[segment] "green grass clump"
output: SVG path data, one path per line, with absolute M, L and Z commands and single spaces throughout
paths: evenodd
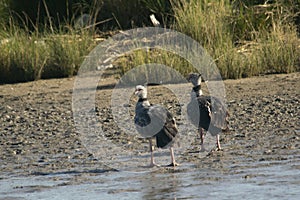
M 164 50 L 156 49 L 139 49 L 129 53 L 117 59 L 113 64 L 118 67 L 117 75 L 120 77 L 130 70 L 136 67 L 142 66 L 139 71 L 125 77 L 129 80 L 125 80 L 128 82 L 132 82 L 129 79 L 135 82 L 141 82 L 139 83 L 149 82 L 148 77 L 146 76 L 156 77 L 156 75 L 151 74 L 150 67 L 147 71 L 145 67 L 147 65 L 155 66 L 156 65 L 164 65 L 171 68 L 169 70 L 165 67 L 158 67 L 158 72 L 157 77 L 156 83 L 159 83 L 161 81 L 164 83 L 172 83 L 177 82 L 181 78 L 176 76 L 176 74 L 171 72 L 171 69 L 175 70 L 181 74 L 185 75 L 194 70 L 193 66 L 187 61 L 181 57 L 173 53 Z M 159 77 L 163 77 L 163 80 L 159 80 Z M 140 75 L 144 73 L 145 77 Z M 138 74 L 140 76 L 135 76 Z
M 283 1 L 278 0 L 273 3 L 269 3 L 261 5 L 237 0 L 236 1 L 224 0 L 219 1 L 205 0 L 193 0 L 189 1 L 182 0 L 178 1 L 171 1 L 175 22 L 172 26 L 172 28 L 191 37 L 200 43 L 208 52 L 215 61 L 221 75 L 224 79 L 231 78 L 240 78 L 271 73 L 287 73 L 294 72 L 299 70 L 300 43 L 295 22 L 296 13 Z M 178 56 L 171 53 L 158 51 L 152 51 L 147 53 L 142 51 L 135 51 L 128 56 L 119 60 L 119 64 L 122 74 L 136 66 L 153 62 L 163 64 L 171 67 L 177 70 L 183 75 L 195 69 Z
M 259 68 L 260 73 L 289 73 L 294 72 L 300 69 L 300 59 L 299 61 L 300 53 L 300 45 L 299 40 L 296 33 L 296 30 L 293 30 L 293 27 L 286 26 L 286 27 L 281 26 L 276 28 L 268 34 L 264 35 L 260 38 L 258 38 L 258 42 L 261 44 L 255 53 L 253 53 L 257 60 L 257 66 L 261 66 L 260 70 Z
M 219 1 L 199 0 L 183 1 L 174 1 L 173 5 L 176 20 L 175 27 L 178 30 L 190 36 L 202 44 L 205 49 L 215 58 L 218 67 L 223 78 L 239 78 L 268 73 L 287 73 L 296 71 L 299 67 L 299 40 L 295 23 L 293 23 L 294 15 L 290 7 L 285 7 L 281 1 L 277 1 L 273 4 L 269 4 L 247 7 L 240 1 L 235 1 L 223 0 Z
M 19 18 L 15 18 L 16 13 L 10 9 L 9 12 L 8 20 L 0 21 L 0 46 L 1 50 L 0 59 L 0 83 L 10 83 L 30 81 L 42 78 L 55 78 L 72 76 L 77 73 L 80 66 L 84 59 L 97 44 L 95 38 L 96 34 L 94 26 L 76 28 L 76 23 L 67 21 L 56 26 L 54 26 L 50 12 L 45 1 L 43 0 L 43 5 L 47 14 L 48 20 L 42 24 L 33 22 L 31 18 L 24 13 L 26 19 L 24 19 L 17 15 Z M 8 4 L 0 4 L 0 10 L 5 8 Z M 93 12 L 98 12 L 98 10 L 94 8 Z
M 85 57 L 96 45 L 93 35 L 88 30 L 78 31 L 72 29 L 66 30 L 50 30 L 40 33 L 37 31 L 32 32 L 26 29 L 23 29 L 11 22 L 8 26 L 3 26 L 4 31 L 0 32 L 0 45 L 1 49 L 0 60 L 0 83 L 12 83 L 36 80 L 42 78 L 51 78 L 66 77 L 75 75 Z
M 17 27 L 11 24 L 7 32 L 1 32 L 0 41 L 1 54 L 0 55 L 0 61 L 1 65 L 0 70 L 0 82 L 12 82 L 29 81 L 37 79 L 40 75 L 42 69 L 49 57 L 49 53 L 46 46 L 39 42 L 39 37 L 34 34 L 29 34 L 24 30 Z
M 46 37 L 45 41 L 49 50 L 49 57 L 43 71 L 42 78 L 66 77 L 75 75 L 77 72 L 84 59 L 89 53 L 97 44 L 92 35 L 87 31 L 81 32 L 77 35 L 76 32 L 71 31 L 67 34 L 60 33 L 56 34 L 51 34 Z
M 35 12 L 36 20 L 26 13 L 9 10 L 10 2 L 17 3 L 18 7 L 22 9 L 21 2 L 9 0 L 5 0 L 0 3 L 0 83 L 10 83 L 35 80 L 42 78 L 68 77 L 76 74 L 83 60 L 97 44 L 94 36 L 102 30 L 111 30 L 146 26 L 150 24 L 149 15 L 154 13 L 161 22 L 161 26 L 170 28 L 187 35 L 199 42 L 214 60 L 223 78 L 239 78 L 271 73 L 288 73 L 300 70 L 300 44 L 299 40 L 300 0 L 285 1 L 281 0 L 267 1 L 222 0 L 218 1 L 210 0 L 147 0 L 137 1 L 115 0 L 111 1 L 105 0 L 98 1 L 92 0 L 65 1 L 60 3 L 65 5 L 65 11 L 60 9 L 56 12 L 54 4 L 48 5 L 49 1 L 43 0 L 35 8 L 40 12 Z M 117 66 L 116 72 L 120 77 L 133 68 L 142 65 L 156 63 L 171 67 L 183 75 L 195 70 L 187 61 L 173 53 L 155 49 L 149 50 L 135 50 L 118 59 L 113 63 Z M 78 15 L 89 17 L 88 22 L 76 23 Z M 55 17 L 55 13 L 65 13 L 66 16 Z M 88 28 L 84 26 L 92 26 Z

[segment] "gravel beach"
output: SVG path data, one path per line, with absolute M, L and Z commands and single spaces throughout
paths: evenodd
M 98 159 L 87 149 L 76 130 L 72 114 L 72 94 L 75 77 L 61 79 L 41 80 L 33 82 L 14 84 L 0 85 L 0 179 L 7 176 L 28 176 L 67 173 L 74 173 L 78 174 L 87 173 L 103 173 L 109 171 L 118 171 L 118 167 L 103 159 Z M 230 113 L 230 132 L 221 135 L 221 143 L 223 150 L 219 152 L 206 153 L 203 157 L 199 153 L 199 136 L 195 135 L 189 147 L 185 147 L 184 151 L 176 154 L 178 160 L 183 166 L 187 163 L 192 163 L 193 167 L 204 169 L 217 169 L 225 173 L 240 174 L 245 178 L 254 177 L 258 175 L 251 172 L 242 175 L 241 171 L 247 171 L 248 163 L 255 162 L 257 167 L 274 165 L 278 162 L 288 162 L 292 168 L 299 170 L 300 150 L 300 73 L 292 73 L 261 76 L 236 80 L 225 80 L 227 105 Z M 98 122 L 105 133 L 105 138 L 118 146 L 123 146 L 129 154 L 135 151 L 134 155 L 144 155 L 146 162 L 134 167 L 147 166 L 149 159 L 147 141 L 136 135 L 129 135 L 120 129 L 114 122 L 110 106 L 110 98 L 116 80 L 108 79 L 101 82 L 98 88 L 96 98 L 96 114 Z M 177 119 L 180 114 L 180 105 L 177 100 L 173 98 L 172 94 L 166 95 L 164 86 L 150 86 L 149 91 L 149 98 L 152 103 L 161 103 L 169 108 Z M 79 176 L 71 180 L 68 184 L 77 184 L 85 181 L 85 176 Z M 136 97 L 133 96 L 128 105 L 133 114 Z M 196 131 L 196 127 L 187 127 L 186 130 L 191 134 Z M 178 126 L 184 129 L 185 124 L 181 124 L 179 119 Z M 158 155 L 164 155 L 164 151 L 158 151 Z M 175 168 L 180 171 L 181 166 Z M 112 157 L 106 160 L 115 159 Z

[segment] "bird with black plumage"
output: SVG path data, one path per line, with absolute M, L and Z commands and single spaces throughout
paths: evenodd
M 212 96 L 207 96 L 203 95 L 201 88 L 201 84 L 202 80 L 201 74 L 197 73 L 190 73 L 187 78 L 189 82 L 193 84 L 191 95 L 191 99 L 187 106 L 187 111 L 188 117 L 192 124 L 196 126 L 200 137 L 201 151 L 205 151 L 204 140 L 205 133 L 204 130 L 209 132 L 211 135 L 216 137 L 216 150 L 221 150 L 220 139 L 220 133 L 224 132 L 229 130 L 228 125 L 228 118 L 229 114 L 227 108 L 221 100 L 216 97 Z
M 154 148 L 152 139 L 156 139 L 156 146 L 159 148 L 170 148 L 171 162 L 168 166 L 176 166 L 178 165 L 175 160 L 173 145 L 175 141 L 175 138 L 178 133 L 178 131 L 175 119 L 171 113 L 164 107 L 160 105 L 151 105 L 147 97 L 147 90 L 146 86 L 141 85 L 137 85 L 135 89 L 135 95 L 138 96 L 138 100 L 136 104 L 134 122 L 137 130 L 141 135 L 149 140 L 149 145 L 151 156 L 150 167 L 159 166 L 155 163 L 153 154 Z

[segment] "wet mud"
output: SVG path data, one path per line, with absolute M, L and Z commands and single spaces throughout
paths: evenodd
M 167 107 L 176 117 L 183 139 L 175 148 L 176 160 L 181 164 L 175 168 L 164 167 L 170 160 L 168 150 L 155 150 L 155 155 L 161 167 L 147 168 L 149 161 L 148 144 L 146 140 L 133 133 L 129 133 L 120 128 L 114 119 L 111 107 L 111 97 L 116 79 L 107 79 L 99 83 L 96 94 L 95 116 L 96 122 L 104 133 L 101 137 L 93 135 L 93 141 L 103 146 L 92 152 L 76 128 L 74 122 L 72 108 L 72 98 L 74 78 L 43 80 L 26 83 L 0 85 L 0 199 L 35 198 L 51 199 L 55 195 L 70 199 L 76 195 L 80 199 L 84 197 L 95 199 L 109 199 L 113 197 L 124 199 L 197 199 L 201 198 L 214 199 L 221 193 L 224 199 L 244 196 L 250 197 L 249 193 L 255 191 L 251 197 L 265 197 L 295 199 L 300 195 L 300 89 L 300 73 L 262 76 L 236 80 L 225 80 L 227 106 L 230 114 L 229 121 L 230 131 L 221 135 L 222 152 L 199 152 L 200 141 L 195 128 L 182 121 L 181 104 L 171 92 L 163 86 L 149 86 L 149 100 L 153 103 L 160 103 Z M 132 96 L 128 103 L 120 106 L 127 107 L 133 119 L 136 97 Z M 214 139 L 207 134 L 207 145 L 209 149 L 214 148 Z M 88 193 L 81 192 L 87 190 L 91 191 Z

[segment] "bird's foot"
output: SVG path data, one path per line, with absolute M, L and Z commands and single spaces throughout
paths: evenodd
M 220 152 L 224 150 L 222 148 L 217 146 L 214 150 L 213 148 L 210 153 L 216 152 Z
M 151 162 L 149 166 L 149 168 L 158 167 L 159 167 L 161 166 L 153 162 Z
M 200 152 L 205 152 L 206 150 L 206 149 L 203 144 L 202 144 L 200 148 Z
M 224 150 L 220 147 L 218 147 L 214 150 L 217 151 L 222 151 Z
M 223 150 L 220 145 L 221 144 L 217 143 L 215 151 L 223 151 Z
M 169 167 L 174 167 L 179 166 L 179 164 L 175 162 L 173 162 L 168 165 L 166 166 Z

